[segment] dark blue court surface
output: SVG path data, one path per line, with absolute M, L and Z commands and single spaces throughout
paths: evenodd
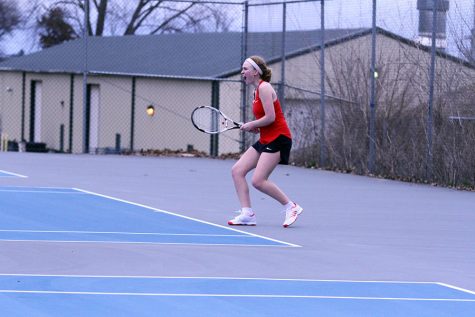
M 178 316 L 225 316 L 229 317 L 240 316 L 329 316 L 405 316 L 429 317 L 446 316 L 474 316 L 475 308 L 475 293 L 439 283 L 372 282 L 269 279 L 152 277 L 15 275 L 14 275 L 0 275 L 0 311 L 3 316 Z
M 7 241 L 38 241 L 132 243 L 181 244 L 204 245 L 282 246 L 287 247 L 295 245 L 212 224 L 126 201 L 75 189 L 55 188 L 9 187 L 0 187 L 0 199 L 2 203 L 0 211 L 0 240 Z

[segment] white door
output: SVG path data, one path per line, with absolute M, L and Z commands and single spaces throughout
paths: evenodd
M 42 129 L 41 131 L 42 119 L 42 83 L 38 81 L 37 81 L 33 84 L 35 85 L 34 108 L 34 136 L 33 141 L 36 142 L 41 142 L 41 135 Z
M 95 85 L 90 85 L 90 98 L 89 102 L 90 106 L 89 131 L 89 153 L 95 153 L 99 146 L 99 109 L 100 93 L 99 86 Z

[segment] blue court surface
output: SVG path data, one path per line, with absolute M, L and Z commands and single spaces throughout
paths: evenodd
M 168 244 L 260 246 L 296 247 L 296 245 L 279 241 L 208 223 L 160 210 L 118 199 L 76 189 L 57 188 L 9 187 L 0 187 L 0 200 L 2 204 L 0 215 L 2 219 L 0 227 L 0 241 L 38 241 L 106 243 L 145 243 Z
M 475 293 L 438 283 L 334 281 L 269 279 L 151 277 L 29 275 L 0 275 L 0 311 L 3 316 L 188 316 L 225 316 L 229 317 L 238 316 L 381 316 L 389 317 L 400 316 L 436 317 L 441 316 L 472 316 L 475 311 Z

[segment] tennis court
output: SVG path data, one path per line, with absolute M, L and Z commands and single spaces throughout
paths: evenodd
M 251 192 L 258 218 L 256 227 L 231 228 L 225 225 L 237 204 L 230 174 L 233 161 L 195 158 L 9 153 L 0 154 L 0 168 L 5 177 L 0 177 L 0 313 L 7 316 L 101 316 L 112 314 L 121 316 L 473 316 L 475 309 L 475 235 L 475 194 L 468 192 L 280 165 L 272 177 L 306 209 L 294 227 L 282 228 L 283 215 L 275 202 L 256 191 Z

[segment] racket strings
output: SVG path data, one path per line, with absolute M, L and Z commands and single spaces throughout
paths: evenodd
M 225 130 L 227 127 L 227 120 L 222 116 L 220 112 L 215 110 L 211 108 L 201 108 L 194 111 L 192 119 L 195 124 L 200 128 L 208 132 L 217 132 Z

